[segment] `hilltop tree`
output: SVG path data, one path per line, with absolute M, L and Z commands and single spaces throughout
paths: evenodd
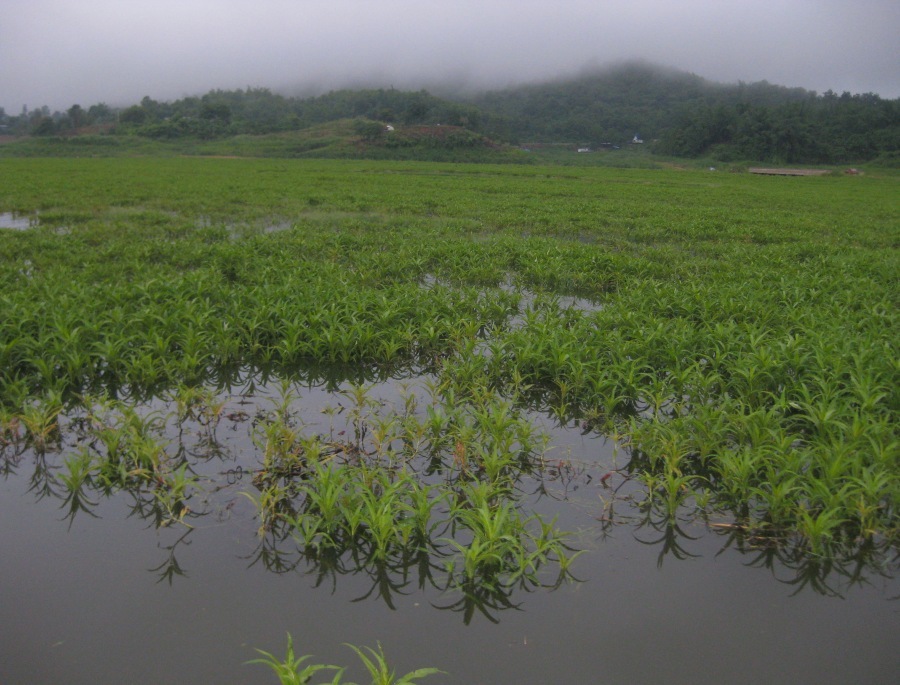
M 133 105 L 122 111 L 119 116 L 119 121 L 124 124 L 134 124 L 139 125 L 144 123 L 148 119 L 147 111 L 139 105 Z
M 87 121 L 87 114 L 80 105 L 74 103 L 67 111 L 70 124 L 73 129 L 83 127 Z
M 218 103 L 204 102 L 200 109 L 200 118 L 209 121 L 225 125 L 230 123 L 232 115 L 231 109 L 225 103 Z
M 39 114 L 31 120 L 31 134 L 37 136 L 42 136 L 53 135 L 57 129 L 55 123 L 51 117 Z
M 353 122 L 354 131 L 366 141 L 374 141 L 383 135 L 384 127 L 380 122 L 364 119 L 358 119 Z
M 113 121 L 115 120 L 115 112 L 109 106 L 104 103 L 98 103 L 89 107 L 87 114 L 88 121 L 92 123 L 103 123 Z

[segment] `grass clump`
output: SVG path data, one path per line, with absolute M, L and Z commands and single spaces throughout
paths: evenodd
M 349 427 L 338 435 L 306 435 L 287 426 L 290 419 L 276 407 L 270 419 L 259 422 L 265 435 L 291 433 L 292 437 L 270 456 L 254 479 L 259 494 L 255 497 L 263 535 L 282 541 L 289 535 L 297 541 L 299 555 L 321 569 L 367 569 L 386 603 L 407 584 L 410 573 L 417 574 L 419 585 L 462 593 L 470 598 L 509 597 L 514 590 L 540 588 L 543 569 L 558 567 L 556 585 L 562 583 L 575 556 L 566 544 L 567 535 L 537 514 L 527 514 L 520 505 L 519 483 L 532 471 L 541 469 L 540 441 L 530 423 L 497 395 L 483 396 L 479 405 L 449 404 L 440 387 L 431 386 L 426 412 L 416 410 L 421 398 L 409 392 L 401 410 L 375 402 L 364 387 L 352 387 L 343 394 L 350 402 L 340 406 Z M 490 615 L 481 599 L 467 608 L 466 621 L 475 607 Z
M 284 658 L 280 659 L 269 652 L 256 649 L 263 657 L 246 663 L 250 664 L 259 664 L 267 666 L 275 673 L 282 685 L 303 685 L 311 682 L 313 677 L 318 673 L 326 671 L 335 671 L 333 678 L 328 682 L 332 685 L 356 685 L 342 678 L 346 668 L 324 664 L 303 664 L 311 659 L 309 655 L 295 656 L 292 638 L 288 633 L 287 640 L 287 650 Z M 375 650 L 369 647 L 360 648 L 354 645 L 347 644 L 356 654 L 371 678 L 370 685 L 411 685 L 430 675 L 445 673 L 435 668 L 421 668 L 399 676 L 389 665 L 380 643 Z

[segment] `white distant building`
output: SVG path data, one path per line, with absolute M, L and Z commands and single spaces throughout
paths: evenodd
M 579 153 L 588 153 L 591 151 L 589 147 L 580 147 L 582 148 L 578 148 L 577 151 Z
M 638 136 L 637 132 L 634 136 L 633 140 L 631 142 L 634 144 L 643 144 L 644 141 Z
M 386 125 L 385 130 L 388 132 L 392 132 L 395 130 L 394 126 L 390 125 Z

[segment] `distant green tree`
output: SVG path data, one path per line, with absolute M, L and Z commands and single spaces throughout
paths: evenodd
M 139 105 L 135 105 L 127 108 L 120 113 L 119 117 L 119 121 L 124 124 L 132 124 L 139 125 L 144 123 L 148 119 L 147 111 Z
M 225 125 L 231 122 L 232 112 L 228 105 L 224 103 L 214 103 L 206 102 L 201 106 L 199 116 L 203 119 Z
M 39 116 L 32 120 L 31 131 L 32 135 L 39 136 L 43 136 L 52 135 L 57 132 L 56 124 L 50 116 Z
M 69 119 L 70 126 L 74 129 L 84 126 L 87 120 L 87 114 L 80 105 L 74 103 L 67 111 L 67 115 Z
M 410 95 L 404 114 L 404 120 L 406 124 L 419 123 L 423 123 L 425 120 L 430 108 L 428 100 L 428 94 L 424 91 Z
M 353 122 L 353 131 L 367 141 L 372 141 L 376 140 L 382 136 L 384 132 L 384 125 L 379 122 L 366 119 L 358 119 Z
M 115 120 L 115 114 L 111 107 L 110 107 L 104 103 L 98 103 L 89 107 L 87 113 L 87 118 L 90 123 L 105 123 Z
M 148 96 L 144 96 L 140 103 L 141 108 L 145 111 L 146 116 L 145 120 L 157 120 L 163 117 L 160 111 L 160 103 L 159 103 Z

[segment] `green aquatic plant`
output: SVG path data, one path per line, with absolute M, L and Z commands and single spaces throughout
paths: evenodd
M 308 655 L 296 656 L 294 651 L 292 638 L 289 632 L 287 638 L 287 646 L 285 656 L 281 659 L 268 652 L 260 649 L 255 649 L 263 657 L 245 662 L 249 664 L 257 664 L 264 665 L 270 668 L 278 678 L 281 685 L 306 685 L 318 673 L 324 671 L 338 671 L 332 683 L 340 683 L 340 677 L 345 669 L 336 666 L 323 664 L 303 664 L 314 657 Z
M 106 496 L 123 490 L 133 493 L 142 508 L 148 503 L 142 498 L 147 495 L 158 527 L 178 522 L 189 527 L 185 519 L 193 513 L 187 503 L 199 486 L 199 480 L 186 462 L 177 463 L 166 451 L 166 442 L 162 437 L 165 427 L 165 418 L 157 412 L 142 413 L 132 407 L 115 401 L 84 398 L 92 404 L 78 423 L 79 440 L 83 445 L 73 453 L 63 455 L 62 468 L 54 477 L 66 494 L 65 503 L 69 505 L 69 516 L 81 511 L 89 512 L 96 503 L 87 494 Z
M 59 419 L 63 406 L 58 397 L 52 395 L 43 401 L 28 404 L 21 413 L 17 415 L 16 422 L 21 424 L 25 430 L 25 439 L 39 451 L 43 451 L 59 440 Z
M 526 470 L 540 468 L 540 443 L 532 426 L 505 400 L 487 391 L 479 392 L 475 405 L 443 405 L 433 393 L 452 393 L 451 389 L 425 385 L 430 400 L 420 421 L 413 411 L 419 403 L 404 395 L 400 408 L 374 400 L 368 390 L 356 386 L 343 395 L 351 404 L 340 407 L 347 429 L 335 433 L 333 422 L 337 412 L 331 412 L 327 438 L 296 432 L 292 438 L 310 458 L 297 462 L 296 469 L 278 470 L 264 451 L 262 468 L 254 477 L 259 496 L 247 495 L 256 503 L 263 533 L 290 530 L 302 554 L 320 559 L 351 556 L 373 569 L 401 569 L 425 559 L 422 580 L 433 583 L 430 565 L 445 558 L 446 580 L 441 584 L 455 587 L 481 583 L 504 589 L 522 580 L 534 588 L 544 567 L 568 568 L 574 556 L 564 545 L 565 535 L 535 514 L 525 515 L 520 511 L 514 486 Z M 425 436 L 427 424 L 440 433 L 431 440 L 404 441 L 390 437 L 402 422 L 408 427 L 418 421 L 417 435 Z M 424 483 L 419 468 L 442 475 L 441 482 Z M 436 406 L 444 417 L 438 423 Z
M 258 533 L 261 537 L 278 526 L 281 521 L 288 520 L 293 511 L 291 495 L 287 487 L 278 483 L 265 483 L 259 489 L 259 495 L 255 496 L 249 492 L 243 491 L 240 494 L 250 500 L 255 505 L 260 523 Z
M 183 463 L 180 467 L 159 478 L 153 494 L 163 511 L 163 526 L 172 523 L 180 523 L 189 526 L 184 520 L 191 511 L 187 503 L 192 494 L 191 490 L 197 486 L 197 477 L 188 473 L 188 465 Z
M 400 676 L 396 675 L 396 671 L 390 667 L 380 643 L 378 643 L 377 650 L 369 647 L 360 648 L 354 645 L 347 644 L 358 656 L 371 677 L 371 685 L 411 685 L 430 675 L 441 674 L 445 672 L 435 668 L 420 668 Z
M 83 395 L 107 395 L 138 404 L 182 387 L 182 415 L 193 414 L 214 433 L 223 415 L 216 390 L 234 369 L 265 368 L 284 378 L 300 365 L 338 362 L 357 369 L 430 374 L 443 394 L 421 418 L 410 412 L 394 417 L 347 397 L 369 434 L 351 432 L 358 458 L 397 459 L 413 444 L 415 454 L 432 451 L 432 473 L 485 480 L 511 487 L 529 467 L 528 447 L 511 449 L 491 438 L 492 422 L 502 425 L 502 410 L 480 418 L 482 392 L 499 392 L 518 407 L 552 413 L 562 426 L 581 420 L 635 453 L 634 468 L 669 484 L 652 495 L 673 510 L 698 505 L 690 493 L 702 489 L 706 510 L 789 534 L 813 534 L 834 541 L 897 534 L 898 488 L 874 483 L 897 481 L 896 220 L 889 208 L 897 179 L 871 175 L 852 185 L 839 176 L 787 187 L 736 174 L 718 175 L 714 186 L 698 174 L 573 168 L 564 178 L 533 169 L 525 173 L 472 166 L 465 175 L 442 165 L 411 168 L 316 162 L 241 177 L 246 202 L 233 203 L 234 170 L 211 160 L 82 160 L 75 175 L 65 160 L 22 159 L 3 164 L 0 204 L 49 216 L 46 228 L 4 233 L 0 246 L 0 404 L 38 449 L 57 449 L 49 395 L 68 410 Z M 258 436 L 270 451 L 270 472 L 301 473 L 311 448 L 291 436 L 297 424 L 271 420 Z M 663 458 L 664 429 L 679 433 L 684 454 L 672 469 Z M 291 229 L 267 234 L 257 229 L 275 217 Z M 837 521 L 827 528 L 810 525 L 802 513 Z M 244 160 L 256 170 L 271 170 L 271 161 Z M 377 168 L 381 184 L 359 183 Z M 191 399 L 186 387 L 209 395 Z
M 450 513 L 451 530 L 464 537 L 445 538 L 445 542 L 456 551 L 457 555 L 446 562 L 451 585 L 458 587 L 481 586 L 496 590 L 516 584 L 521 580 L 533 584 L 538 584 L 538 572 L 543 566 L 556 562 L 563 576 L 577 554 L 569 556 L 565 542 L 567 534 L 556 529 L 554 522 L 547 522 L 537 515 L 526 517 L 508 500 L 486 483 L 474 483 L 466 485 L 462 496 L 454 503 Z
M 64 462 L 63 468 L 56 476 L 65 492 L 65 497 L 61 506 L 68 509 L 67 517 L 72 521 L 77 513 L 82 512 L 90 513 L 92 508 L 98 504 L 86 497 L 85 490 L 92 486 L 92 477 L 95 467 L 92 457 L 87 451 L 81 451 Z
M 311 682 L 312 678 L 321 672 L 331 671 L 336 672 L 330 681 L 331 685 L 356 685 L 341 679 L 347 668 L 324 664 L 304 664 L 314 657 L 309 655 L 295 656 L 292 638 L 288 632 L 286 655 L 281 659 L 261 649 L 255 649 L 263 657 L 246 662 L 248 664 L 259 664 L 269 667 L 275 674 L 282 685 L 303 685 Z M 368 647 L 360 648 L 354 645 L 344 643 L 354 651 L 371 678 L 370 685 L 413 685 L 429 675 L 446 673 L 436 668 L 421 668 L 402 675 L 397 675 L 395 670 L 389 664 L 380 642 L 375 649 Z

